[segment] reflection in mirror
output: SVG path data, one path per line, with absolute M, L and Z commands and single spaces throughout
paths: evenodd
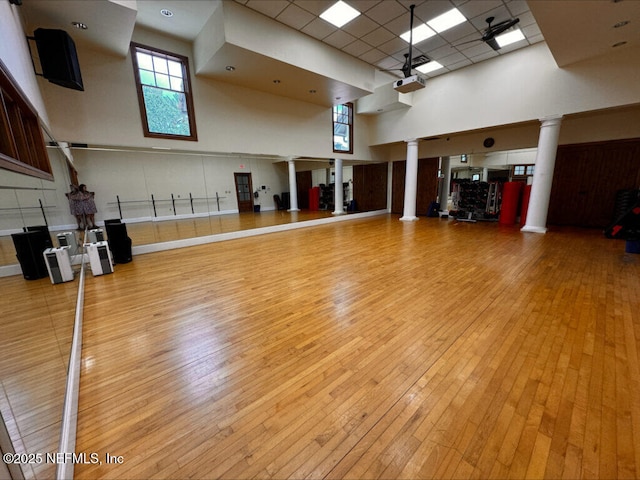
M 0 290 L 2 294 L 2 314 L 0 318 L 0 409 L 16 453 L 55 452 L 58 446 L 70 348 L 73 330 L 77 283 L 70 282 L 53 286 L 48 278 L 27 282 L 20 274 L 0 278 Z M 66 157 L 63 151 L 52 142 L 45 132 L 50 145 L 47 149 L 55 180 L 48 181 L 0 169 L 0 258 L 4 265 L 17 263 L 16 253 L 11 234 L 21 232 L 24 227 L 68 224 L 69 211 L 68 202 L 64 194 L 70 181 Z M 26 478 L 54 478 L 56 465 L 44 464 L 21 466 Z

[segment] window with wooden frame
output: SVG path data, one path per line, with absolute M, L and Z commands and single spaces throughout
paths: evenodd
M 512 165 L 512 177 L 515 179 L 526 179 L 526 178 L 534 175 L 535 165 L 531 164 L 527 165 Z
M 333 152 L 338 153 L 353 153 L 353 103 L 347 103 L 345 104 L 337 105 L 333 106 Z
M 9 170 L 49 180 L 53 180 L 52 170 L 47 152 L 44 138 L 38 116 L 35 110 L 28 101 L 4 65 L 0 61 L 0 167 Z
M 131 43 L 131 51 L 144 135 L 148 137 L 197 141 L 195 118 L 189 72 L 188 59 L 182 56 L 142 45 Z

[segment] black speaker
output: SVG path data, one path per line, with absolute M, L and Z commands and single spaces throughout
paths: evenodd
M 49 231 L 48 226 L 44 225 L 38 226 L 27 226 L 22 229 L 26 232 L 38 231 L 43 232 L 43 237 L 46 244 L 46 248 L 53 248 L 54 246 Z
M 43 253 L 47 246 L 47 239 L 50 241 L 49 233 L 40 230 L 11 234 L 15 246 L 17 257 L 19 262 L 25 279 L 32 280 L 48 277 L 48 272 Z
M 84 89 L 75 44 L 72 38 L 63 30 L 38 28 L 34 31 L 34 35 L 42 69 L 43 75 L 49 82 L 68 88 L 83 91 Z
M 128 263 L 132 261 L 132 240 L 127 236 L 126 224 L 122 223 L 105 223 L 105 227 L 107 234 L 109 247 L 112 253 L 114 262 L 118 264 Z

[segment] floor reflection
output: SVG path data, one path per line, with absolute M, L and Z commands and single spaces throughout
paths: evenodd
M 232 232 L 325 218 L 332 216 L 332 212 L 326 210 L 318 211 L 312 211 L 304 210 L 296 212 L 290 212 L 283 210 L 269 211 L 219 215 L 206 217 L 160 221 L 156 222 L 127 223 L 126 218 L 122 221 L 127 224 L 127 232 L 134 246 L 137 246 Z M 8 236 L 0 236 L 0 265 L 12 265 L 17 264 L 16 253 L 12 238 Z M 52 232 L 52 238 L 56 232 Z

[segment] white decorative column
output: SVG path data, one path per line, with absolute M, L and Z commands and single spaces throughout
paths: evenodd
M 416 213 L 417 185 L 418 165 L 418 139 L 412 139 L 407 141 L 407 157 L 406 164 L 405 187 L 404 197 L 403 216 L 399 219 L 402 221 L 414 221 L 418 220 Z
M 335 215 L 339 215 L 344 214 L 344 200 L 343 177 L 343 160 L 338 158 L 334 159 L 334 173 L 335 171 L 334 180 L 334 198 L 335 208 L 332 214 Z
M 290 201 L 290 205 L 289 212 L 295 212 L 299 211 L 298 205 L 297 192 L 296 172 L 295 167 L 295 163 L 293 159 L 289 157 L 288 163 L 289 179 Z
M 440 210 L 444 211 L 448 210 L 448 199 L 450 188 L 451 175 L 451 171 L 450 156 L 444 156 L 440 158 L 440 167 L 441 175 L 439 193 L 439 197 L 438 201 L 440 204 Z
M 542 119 L 535 163 L 535 167 L 525 226 L 520 230 L 524 232 L 544 233 L 547 231 L 546 224 L 551 191 L 562 115 Z

